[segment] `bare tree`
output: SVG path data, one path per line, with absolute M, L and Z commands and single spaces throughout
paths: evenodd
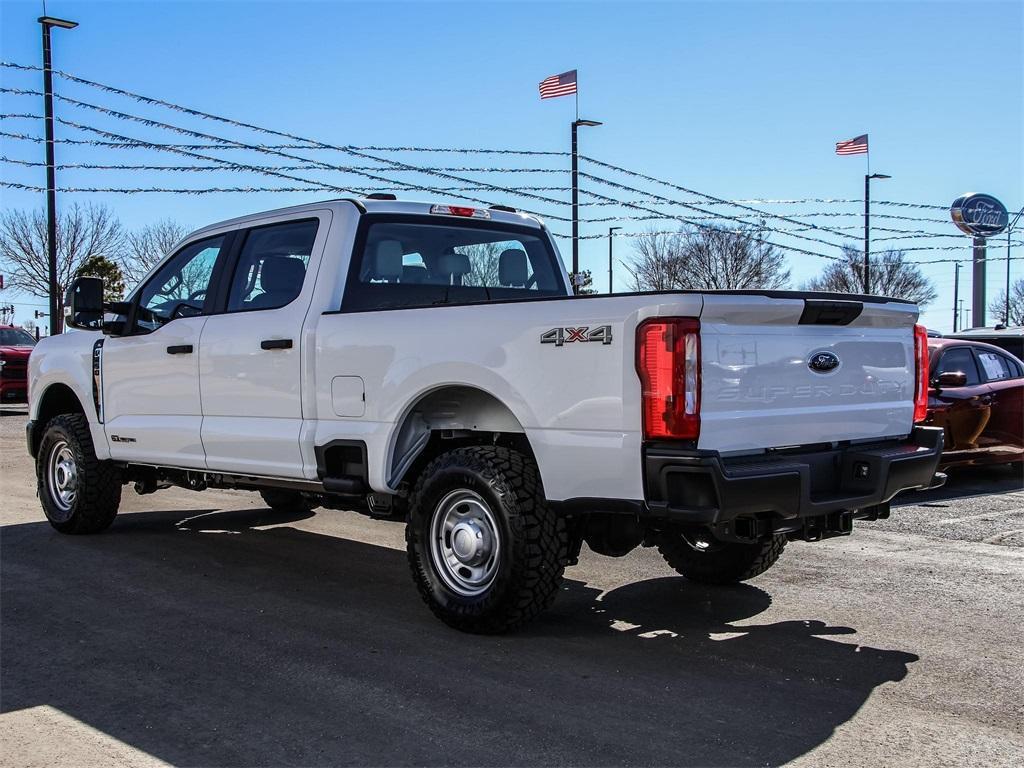
M 784 256 L 766 240 L 764 228 L 746 227 L 735 230 L 708 227 L 689 230 L 683 235 L 682 254 L 691 287 L 697 289 L 716 290 L 783 289 L 789 282 L 790 272 L 786 268 Z
M 57 259 L 57 295 L 58 317 L 52 319 L 58 331 L 62 325 L 64 297 L 68 286 L 88 258 L 99 255 L 114 260 L 121 259 L 125 238 L 120 222 L 108 207 L 100 205 L 80 206 L 76 204 L 58 216 L 56 241 Z M 9 286 L 37 297 L 49 297 L 49 273 L 47 249 L 47 223 L 45 213 L 41 210 L 27 211 L 9 210 L 0 214 L 0 264 L 4 265 L 10 276 Z
M 872 294 L 908 299 L 923 307 L 934 300 L 937 294 L 932 282 L 925 276 L 919 266 L 907 260 L 904 251 L 888 250 L 871 256 L 870 279 Z M 807 282 L 803 287 L 807 290 L 846 293 L 863 293 L 863 252 L 847 245 L 843 250 L 842 260 L 830 262 L 819 276 Z
M 631 275 L 632 289 L 637 291 L 682 289 L 688 287 L 685 279 L 681 253 L 682 249 L 682 234 L 660 232 L 651 230 L 636 237 L 633 241 L 634 254 L 624 263 Z
M 632 274 L 633 286 L 635 290 L 716 289 L 774 289 L 783 287 L 788 283 L 790 274 L 783 255 L 766 240 L 765 231 L 757 226 L 732 229 L 713 227 L 699 227 L 673 233 L 647 232 L 634 240 L 634 255 L 627 267 Z
M 127 248 L 120 263 L 121 269 L 127 285 L 134 286 L 186 236 L 188 230 L 181 224 L 169 218 L 148 225 L 127 235 Z
M 1007 309 L 1007 294 L 1005 290 L 1001 291 L 989 306 L 989 310 L 996 319 L 995 322 L 1002 322 L 1012 326 L 1024 325 L 1024 279 L 1020 279 L 1011 284 L 1010 291 L 1009 307 Z

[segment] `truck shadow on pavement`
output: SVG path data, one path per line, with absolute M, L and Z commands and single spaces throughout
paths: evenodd
M 901 493 L 893 501 L 893 507 L 913 505 L 942 507 L 949 506 L 946 502 L 973 497 L 1014 492 L 1024 490 L 1024 471 L 1020 464 L 1011 466 L 1002 465 L 957 467 L 947 470 L 948 479 L 945 485 L 937 489 Z
M 570 577 L 554 609 L 519 635 L 500 637 L 467 636 L 446 628 L 432 617 L 416 595 L 400 551 L 289 527 L 253 528 L 292 521 L 269 510 L 123 514 L 106 535 L 74 538 L 57 535 L 44 523 L 7 526 L 0 541 L 2 712 L 48 705 L 150 755 L 178 765 L 579 765 L 644 764 L 757 765 L 784 763 L 817 747 L 857 712 L 878 685 L 903 679 L 915 654 L 867 648 L 832 639 L 855 631 L 812 620 L 764 624 L 751 621 L 771 604 L 770 595 L 753 586 L 707 589 L 673 577 L 636 582 L 604 594 Z

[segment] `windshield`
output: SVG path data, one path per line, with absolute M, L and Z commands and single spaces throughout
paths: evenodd
M 565 286 L 555 253 L 547 237 L 538 229 L 483 221 L 453 222 L 450 218 L 436 219 L 419 216 L 366 216 L 367 223 L 358 237 L 342 309 L 360 311 L 378 309 L 566 296 Z
M 31 347 L 35 345 L 36 341 L 32 335 L 23 329 L 17 328 L 9 328 L 5 329 L 0 329 L 0 346 L 26 346 Z

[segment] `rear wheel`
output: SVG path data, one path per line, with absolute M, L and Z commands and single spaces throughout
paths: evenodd
M 279 512 L 308 512 L 313 510 L 318 504 L 308 495 L 301 492 L 273 488 L 261 489 L 260 494 L 267 507 Z
M 729 584 L 748 580 L 765 572 L 776 562 L 783 552 L 786 542 L 785 536 L 778 535 L 762 541 L 747 543 L 720 542 L 706 534 L 686 534 L 679 532 L 668 532 L 661 535 L 658 544 L 659 551 L 668 564 L 680 574 L 693 581 L 712 584 Z
M 61 533 L 72 534 L 96 533 L 109 527 L 117 514 L 121 496 L 122 474 L 119 468 L 111 462 L 97 460 L 87 419 L 83 414 L 63 414 L 52 419 L 47 425 L 41 442 L 36 464 L 38 493 L 44 513 L 52 526 Z
M 500 447 L 466 447 L 443 454 L 426 467 L 412 492 L 406 538 L 408 558 L 414 579 L 424 601 L 441 620 L 459 630 L 478 633 L 500 633 L 520 627 L 551 605 L 557 594 L 566 561 L 568 540 L 565 523 L 547 504 L 536 467 L 530 459 L 513 450 Z

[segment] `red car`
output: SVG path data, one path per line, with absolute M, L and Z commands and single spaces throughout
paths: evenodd
M 0 403 L 27 403 L 27 369 L 29 356 L 36 342 L 35 338 L 22 328 L 11 326 L 0 326 Z
M 990 344 L 945 338 L 930 338 L 928 342 L 930 358 L 930 385 L 927 424 L 944 427 L 945 445 L 940 468 L 963 465 L 1024 462 L 1024 363 L 1004 350 Z

